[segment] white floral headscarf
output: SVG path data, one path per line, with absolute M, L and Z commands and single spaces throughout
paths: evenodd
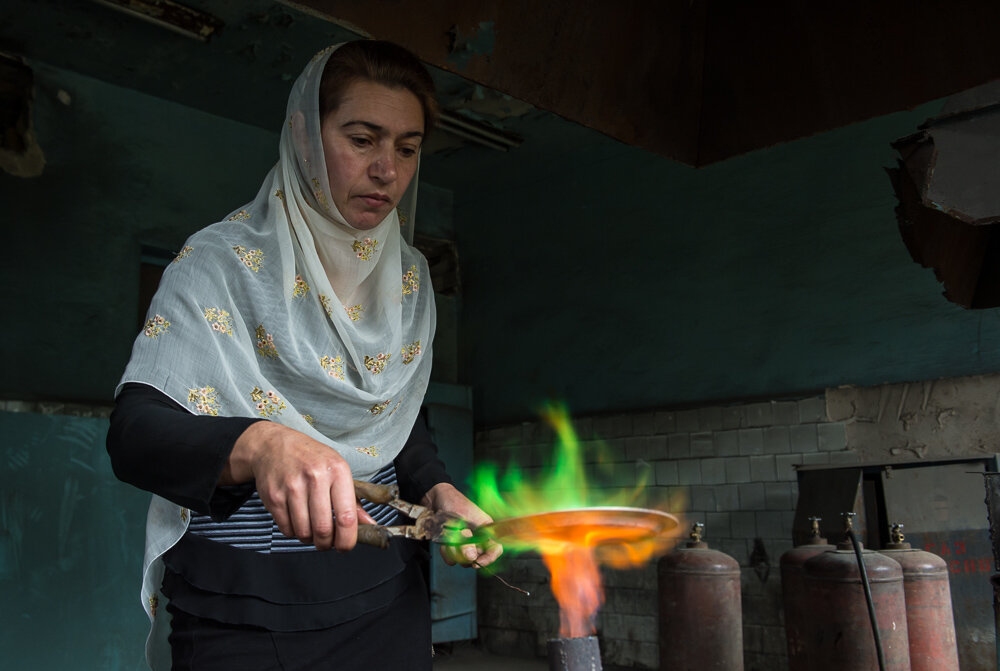
M 349 226 L 334 205 L 330 192 L 320 133 L 319 82 L 332 48 L 318 54 L 293 84 L 280 141 L 280 157 L 253 202 L 191 237 L 166 271 L 121 383 L 140 382 L 152 385 L 195 413 L 224 416 L 264 417 L 294 428 L 336 449 L 349 463 L 356 478 L 365 479 L 390 462 L 401 449 L 416 418 L 429 378 L 435 317 L 426 260 L 402 239 L 397 210 L 370 231 L 359 231 Z

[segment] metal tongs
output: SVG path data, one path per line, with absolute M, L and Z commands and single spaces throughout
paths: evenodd
M 358 524 L 358 542 L 384 549 L 388 548 L 390 538 L 399 537 L 438 542 L 448 542 L 449 534 L 456 534 L 465 528 L 465 523 L 456 515 L 442 511 L 433 511 L 426 507 L 401 500 L 398 484 L 384 485 L 354 480 L 354 484 L 356 495 L 371 502 L 387 505 L 401 512 L 414 521 L 411 525 L 387 526 L 367 524 Z

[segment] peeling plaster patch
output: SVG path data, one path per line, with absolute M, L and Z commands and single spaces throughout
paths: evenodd
M 451 42 L 449 49 L 448 62 L 460 70 L 464 70 L 473 56 L 478 55 L 488 56 L 492 55 L 495 47 L 495 22 L 479 22 L 478 27 L 466 35 L 458 26 L 453 26 L 450 32 Z
M 928 448 L 923 444 L 910 444 L 908 443 L 900 447 L 891 447 L 889 450 L 890 455 L 895 456 L 903 456 L 910 457 L 910 453 L 920 459 L 924 458 Z
M 826 390 L 827 411 L 831 420 L 845 422 L 848 449 L 856 450 L 863 462 L 877 462 L 974 455 L 996 452 L 995 445 L 1000 443 L 1000 373 L 911 383 L 892 384 L 866 388 L 849 386 Z

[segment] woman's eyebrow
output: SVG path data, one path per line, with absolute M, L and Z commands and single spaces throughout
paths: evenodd
M 386 131 L 384 127 L 374 123 L 362 120 L 350 120 L 341 125 L 343 129 L 353 125 L 361 125 L 379 134 L 384 134 Z M 410 131 L 399 136 L 400 138 L 419 137 L 423 136 L 423 131 Z

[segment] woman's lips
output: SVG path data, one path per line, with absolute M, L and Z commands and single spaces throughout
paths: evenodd
M 367 195 L 360 196 L 361 200 L 370 208 L 377 208 L 382 207 L 390 202 L 390 200 L 387 196 L 383 196 L 378 194 L 369 194 Z

